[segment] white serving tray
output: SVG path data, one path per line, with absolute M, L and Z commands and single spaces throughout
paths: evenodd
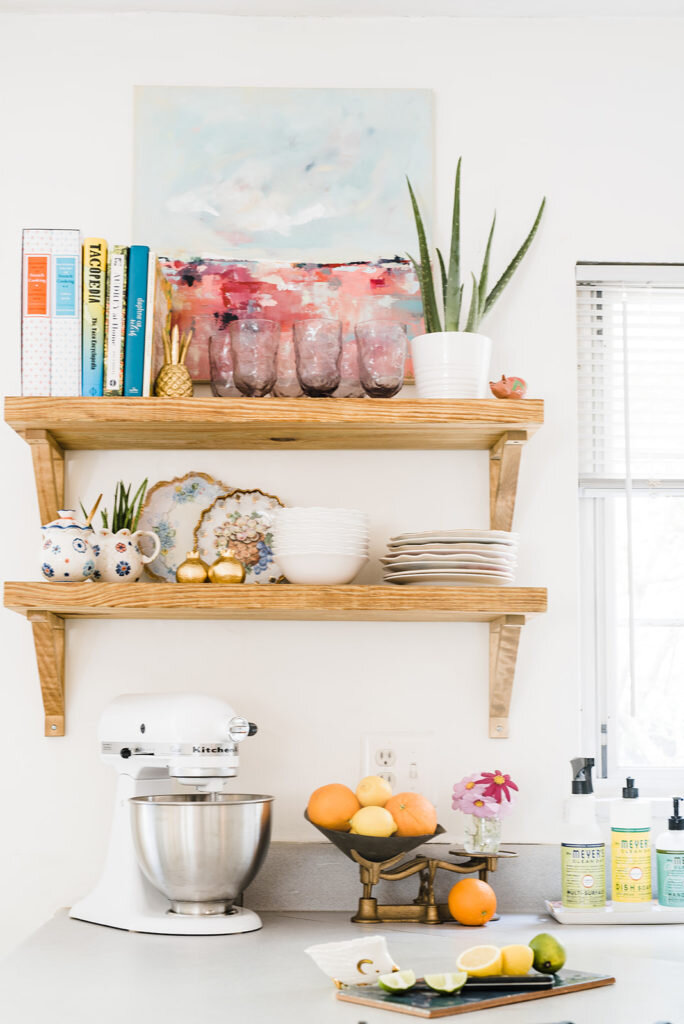
M 545 900 L 546 911 L 560 923 L 573 925 L 666 924 L 675 924 L 684 923 L 684 908 L 674 908 L 662 906 L 656 901 L 652 901 L 639 910 L 615 910 L 609 901 L 604 908 L 581 910 L 565 909 L 559 901 Z

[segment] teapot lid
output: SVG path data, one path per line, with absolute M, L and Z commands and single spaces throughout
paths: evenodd
M 75 521 L 75 510 L 62 509 L 58 511 L 58 518 L 44 525 L 41 529 L 45 529 L 50 527 L 54 527 L 62 529 L 73 528 L 84 530 L 93 529 Z

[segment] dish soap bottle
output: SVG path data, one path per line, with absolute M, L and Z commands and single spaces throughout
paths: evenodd
M 650 801 L 639 797 L 639 790 L 635 786 L 633 778 L 626 778 L 626 785 L 622 790 L 622 799 L 613 800 L 611 807 L 612 898 L 614 909 L 645 909 L 652 899 L 650 833 L 651 811 Z
M 572 772 L 572 795 L 566 800 L 561 845 L 562 903 L 565 908 L 572 909 L 600 908 L 606 904 L 605 845 L 600 828 L 596 822 L 595 805 L 591 772 L 595 762 L 593 758 L 575 758 L 571 760 Z
M 674 814 L 668 819 L 668 829 L 659 834 L 655 842 L 656 850 L 658 901 L 661 905 L 669 907 L 684 907 L 684 818 L 679 813 L 679 804 L 684 798 L 673 797 Z

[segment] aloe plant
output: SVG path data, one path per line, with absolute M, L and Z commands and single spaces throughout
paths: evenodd
M 493 218 L 486 244 L 479 277 L 471 273 L 472 284 L 467 315 L 464 311 L 464 284 L 461 279 L 460 241 L 461 157 L 456 170 L 450 249 L 448 268 L 440 250 L 436 249 L 440 268 L 441 300 L 444 316 L 444 331 L 456 331 L 477 332 L 481 323 L 505 289 L 525 256 L 537 232 L 547 200 L 543 198 L 530 232 L 494 286 L 488 291 L 489 268 L 492 243 L 496 222 L 496 212 Z M 418 235 L 419 261 L 407 253 L 419 280 L 423 304 L 426 333 L 441 332 L 442 328 L 438 302 L 424 225 L 420 210 L 410 181 L 407 177 L 408 186 Z M 463 329 L 459 326 L 465 316 Z
M 125 486 L 122 481 L 118 482 L 115 490 L 113 510 L 111 518 L 111 528 L 109 520 L 109 513 L 107 509 L 101 511 L 103 529 L 110 529 L 113 534 L 122 529 L 128 529 L 133 533 L 137 528 L 147 487 L 148 479 L 146 478 L 130 500 L 131 485 Z M 87 514 L 81 501 L 81 507 L 84 517 L 87 518 Z

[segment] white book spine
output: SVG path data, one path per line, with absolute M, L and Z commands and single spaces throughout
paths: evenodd
M 48 229 L 24 229 L 22 237 L 22 364 L 21 368 L 22 394 L 28 396 L 49 396 L 51 367 L 50 292 L 52 285 L 52 231 Z
M 151 377 L 152 363 L 154 316 L 154 302 L 156 287 L 156 254 L 150 250 L 148 261 L 147 291 L 146 300 L 146 323 L 144 353 L 142 396 L 150 396 L 152 392 L 152 381 Z
M 107 356 L 105 370 L 105 394 L 114 395 L 121 395 L 123 391 L 122 357 L 125 332 L 125 298 L 127 253 L 112 250 L 110 260 L 110 273 L 108 283 L 108 308 L 106 350 Z
M 75 229 L 53 229 L 52 236 L 51 343 L 51 379 L 50 394 L 54 396 L 79 396 L 81 392 L 81 369 L 82 349 L 81 326 L 81 285 L 82 277 L 80 231 Z

